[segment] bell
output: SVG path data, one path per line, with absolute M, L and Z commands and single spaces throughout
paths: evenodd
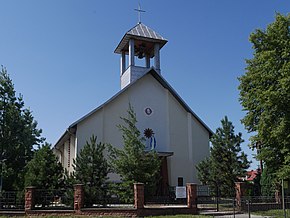
M 145 45 L 141 44 L 143 45 L 140 45 L 139 49 L 138 58 L 141 59 L 145 56 L 144 49 L 145 51 Z
M 141 59 L 144 57 L 144 53 L 140 51 L 138 54 L 138 58 Z

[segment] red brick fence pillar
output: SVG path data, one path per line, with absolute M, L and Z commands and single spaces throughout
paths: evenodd
M 188 183 L 186 184 L 187 188 L 187 207 L 190 208 L 195 208 L 196 206 L 197 190 L 197 185 L 192 183 Z
M 237 182 L 235 183 L 236 189 L 236 202 L 239 209 L 241 209 L 242 204 L 241 203 L 242 198 L 245 196 L 246 196 L 247 184 L 244 182 Z
M 140 209 L 144 208 L 144 184 L 142 183 L 134 183 L 134 206 L 136 209 Z
M 81 209 L 84 205 L 84 191 L 83 184 L 77 184 L 75 185 L 74 186 L 74 209 L 76 212 L 80 212 Z
M 30 186 L 32 187 L 28 187 L 26 188 L 25 197 L 25 211 L 28 212 L 26 211 L 30 211 L 34 208 L 35 204 L 35 193 L 36 187 Z

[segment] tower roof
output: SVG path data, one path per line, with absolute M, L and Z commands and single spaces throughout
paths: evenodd
M 142 23 L 138 23 L 136 26 L 129 30 L 126 34 L 134 36 L 144 37 L 159 40 L 161 40 L 168 41 L 158 33 L 153 30 L 147 26 Z
M 146 46 L 149 48 L 154 47 L 153 44 L 155 43 L 159 43 L 161 49 L 167 42 L 167 40 L 158 33 L 140 22 L 135 26 L 132 28 L 125 34 L 117 47 L 114 52 L 120 54 L 121 54 L 124 50 L 126 54 L 128 51 L 128 45 L 129 39 L 133 38 L 133 39 L 137 40 L 137 45 L 139 41 L 145 42 L 149 45 Z

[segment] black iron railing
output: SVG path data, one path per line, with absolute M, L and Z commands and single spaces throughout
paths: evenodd
M 264 196 L 257 196 L 253 197 L 245 197 L 241 199 L 241 209 L 244 211 L 246 211 L 250 209 L 252 211 L 264 211 L 269 210 L 282 209 L 283 207 L 283 202 L 281 197 L 277 197 L 271 196 L 272 197 Z M 286 209 L 290 209 L 290 196 L 288 196 L 284 198 L 285 206 Z
M 24 210 L 24 192 L 22 191 L 2 191 L 0 194 L 0 210 Z
M 35 192 L 35 209 L 73 209 L 73 190 L 71 189 L 48 190 L 39 189 L 38 188 Z
M 167 193 L 160 195 L 145 196 L 145 204 L 148 205 L 156 204 L 167 205 L 186 205 L 187 201 L 187 199 L 185 198 L 177 198 L 176 195 L 176 187 L 174 186 L 168 186 L 168 188 Z
M 84 187 L 84 207 L 87 208 L 107 208 L 111 207 L 116 208 L 120 207 L 123 208 L 129 208 L 133 207 L 134 199 L 134 195 L 133 188 L 132 186 L 132 190 L 125 188 L 119 183 L 109 183 L 100 188 L 94 187 Z

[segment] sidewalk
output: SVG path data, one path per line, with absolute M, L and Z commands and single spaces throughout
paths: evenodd
M 237 214 L 233 215 L 222 215 L 214 216 L 213 214 L 213 217 L 220 218 L 235 218 L 233 217 L 238 218 L 249 218 L 249 215 L 247 214 Z M 252 213 L 250 217 L 253 218 L 268 218 L 268 216 L 252 215 Z
M 235 215 L 233 215 L 233 211 L 222 211 L 218 212 L 214 211 L 204 211 L 199 214 L 210 216 L 209 217 L 226 218 L 249 218 L 249 214 L 245 213 L 243 213 L 235 211 Z M 267 216 L 255 215 L 251 214 L 250 217 L 253 218 L 268 218 L 271 216 Z

